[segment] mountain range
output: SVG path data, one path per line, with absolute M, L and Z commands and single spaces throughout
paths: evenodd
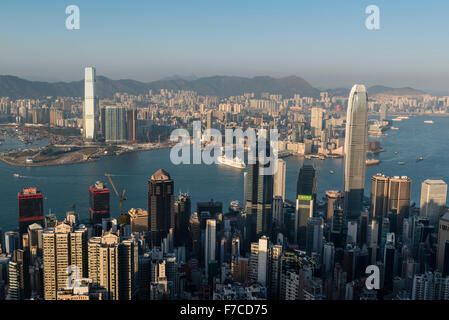
M 258 96 L 263 92 L 267 92 L 275 94 L 281 94 L 285 97 L 292 97 L 295 93 L 304 96 L 318 97 L 321 91 L 328 91 L 330 96 L 348 96 L 350 89 L 344 88 L 321 90 L 315 88 L 303 78 L 295 76 L 276 78 L 265 76 L 260 76 L 251 78 L 231 76 L 216 76 L 199 78 L 192 76 L 185 78 L 175 76 L 147 83 L 129 79 L 113 80 L 103 76 L 97 76 L 97 95 L 101 98 L 111 98 L 116 91 L 135 95 L 148 93 L 149 90 L 157 91 L 161 89 L 176 90 L 189 90 L 198 92 L 198 94 L 222 97 L 233 96 L 253 92 Z M 39 98 L 49 96 L 75 96 L 82 97 L 84 93 L 84 81 L 60 82 L 54 82 L 32 81 L 9 75 L 0 75 L 0 97 L 7 96 L 13 99 L 22 98 Z M 382 86 L 374 86 L 367 89 L 370 95 L 382 94 L 401 95 L 422 95 L 427 93 L 411 88 L 393 88 Z

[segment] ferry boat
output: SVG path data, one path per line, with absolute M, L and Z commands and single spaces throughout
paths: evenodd
M 401 161 L 397 163 L 399 164 L 397 165 L 405 165 L 406 162 Z
M 224 165 L 230 166 L 236 168 L 242 169 L 246 168 L 246 163 L 245 165 L 244 161 L 237 157 L 236 157 L 232 159 L 227 158 L 225 155 L 222 155 L 217 158 L 218 163 Z
M 332 170 L 330 170 L 330 174 L 334 174 L 334 171 Z
M 399 128 L 393 126 L 389 128 L 392 130 L 399 130 Z
M 380 163 L 380 160 L 376 159 L 366 159 L 366 166 L 376 165 Z
M 425 120 L 424 123 L 431 124 L 435 123 L 434 122 L 433 120 Z
M 417 157 L 416 162 L 418 162 L 424 160 L 422 156 L 418 158 Z

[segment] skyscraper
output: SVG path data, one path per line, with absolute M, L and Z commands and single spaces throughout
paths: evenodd
M 161 244 L 161 240 L 166 237 L 169 232 L 169 230 L 175 226 L 174 207 L 174 183 L 169 174 L 164 169 L 160 169 L 154 173 L 149 180 L 148 185 L 148 208 L 149 220 L 150 236 L 154 246 L 158 246 Z
M 187 244 L 188 238 L 189 221 L 191 214 L 191 202 L 189 194 L 179 194 L 178 198 L 174 204 L 175 226 L 175 246 L 184 246 Z
M 367 102 L 368 99 L 366 89 L 364 85 L 354 85 L 351 90 L 349 97 L 348 104 L 346 122 L 345 144 L 344 148 L 345 156 L 344 181 L 344 189 L 345 193 L 344 202 L 345 215 L 347 219 L 357 219 L 361 212 L 364 192 L 366 151 L 367 145 L 367 115 L 368 111 Z
M 246 178 L 246 202 L 245 206 L 246 214 L 246 225 L 245 248 L 249 250 L 249 244 L 258 240 L 259 235 L 267 234 L 271 233 L 272 219 L 273 185 L 274 185 L 272 174 L 261 174 L 261 170 L 270 165 L 269 163 L 263 164 L 258 157 L 259 153 L 259 145 L 257 144 L 255 153 L 256 157 L 248 166 Z M 265 148 L 267 157 L 269 157 L 271 153 L 269 140 L 267 139 Z
M 282 159 L 278 159 L 277 162 L 277 169 L 274 176 L 274 190 L 273 197 L 274 197 L 278 196 L 282 198 L 282 201 L 285 201 L 285 197 L 286 169 L 286 162 Z
M 98 112 L 98 99 L 95 94 L 96 80 L 96 73 L 95 68 L 91 67 L 85 67 L 85 95 L 83 116 L 84 122 L 84 138 L 88 141 L 95 141 L 97 132 L 97 123 L 96 116 Z
M 371 179 L 370 217 L 377 220 L 381 219 L 387 215 L 388 209 L 388 203 L 389 183 L 389 179 L 387 176 L 380 174 L 375 174 Z
M 101 223 L 103 218 L 110 218 L 110 190 L 101 182 L 97 181 L 94 185 L 89 187 L 89 209 L 91 221 L 94 225 L 95 224 Z
M 208 219 L 206 222 L 205 244 L 205 265 L 206 275 L 208 274 L 209 264 L 211 262 L 216 260 L 216 220 L 214 219 Z
M 18 193 L 18 205 L 19 227 L 20 234 L 26 233 L 30 224 L 37 223 L 43 225 L 43 197 L 42 193 L 38 191 L 35 187 L 31 188 L 24 188 L 23 191 Z
M 9 292 L 11 300 L 23 300 L 29 298 L 31 292 L 30 288 L 29 265 L 29 258 L 28 254 L 23 250 L 19 249 L 14 251 L 11 259 L 9 262 L 9 268 L 8 272 L 9 278 Z
M 105 139 L 107 143 L 122 143 L 126 142 L 126 137 L 127 133 L 126 128 L 126 110 L 124 107 L 112 106 L 107 106 L 105 109 Z
M 447 184 L 442 180 L 436 180 L 428 179 L 422 182 L 421 192 L 420 211 L 420 215 L 429 219 L 430 224 L 437 226 L 440 217 L 443 215 L 446 204 L 447 190 Z
M 444 269 L 444 262 L 446 258 L 446 261 L 449 257 L 445 257 L 446 247 L 446 242 L 449 241 L 449 213 L 445 213 L 439 220 L 438 235 L 437 258 L 437 262 L 436 267 L 439 271 L 443 271 Z
M 306 246 L 306 231 L 308 219 L 313 217 L 316 206 L 315 204 L 317 191 L 315 170 L 313 166 L 309 165 L 303 165 L 298 174 L 296 207 L 295 222 L 295 241 L 299 246 L 300 248 L 304 250 Z
M 313 136 L 318 137 L 320 138 L 323 127 L 323 109 L 318 107 L 313 107 L 311 110 L 311 127 Z
M 131 142 L 136 142 L 137 140 L 137 122 L 138 124 L 137 117 L 137 108 L 133 108 L 126 111 L 126 122 L 127 136 L 127 140 Z

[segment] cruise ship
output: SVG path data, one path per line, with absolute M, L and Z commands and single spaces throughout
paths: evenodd
M 224 165 L 230 166 L 236 168 L 242 169 L 246 168 L 246 163 L 245 165 L 244 161 L 237 157 L 236 157 L 232 159 L 227 158 L 225 155 L 222 155 L 217 158 L 218 163 Z

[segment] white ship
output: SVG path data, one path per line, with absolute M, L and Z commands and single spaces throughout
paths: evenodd
M 236 168 L 242 169 L 246 168 L 246 163 L 245 165 L 244 161 L 237 157 L 236 157 L 232 159 L 227 158 L 225 155 L 222 155 L 217 158 L 218 163 Z
M 428 120 L 424 121 L 424 123 L 432 124 L 435 122 L 432 120 Z

